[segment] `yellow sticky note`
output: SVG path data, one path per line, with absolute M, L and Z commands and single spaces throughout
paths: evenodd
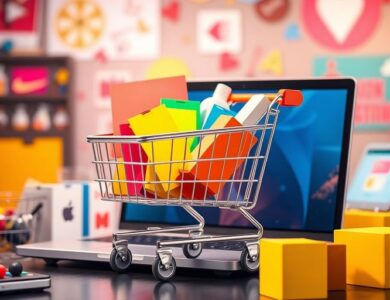
M 183 162 L 170 163 L 173 161 L 181 161 L 190 159 L 189 143 L 186 144 L 184 138 L 177 138 L 173 140 L 171 137 L 150 142 L 144 142 L 140 144 L 148 157 L 149 162 L 155 163 L 148 166 L 146 174 L 146 181 L 155 181 L 156 176 L 161 183 L 163 189 L 166 193 L 180 186 L 178 183 L 174 182 L 179 174 L 179 170 L 183 168 Z M 152 135 L 179 132 L 178 127 L 168 110 L 164 105 L 160 105 L 142 114 L 136 116 L 129 119 L 129 125 L 137 136 L 147 135 Z M 155 190 L 155 183 L 150 184 L 145 184 L 145 188 L 153 193 Z M 149 168 L 155 171 L 155 177 Z
M 265 72 L 274 74 L 279 76 L 283 74 L 283 69 L 282 52 L 279 50 L 274 50 L 269 54 L 267 55 L 261 63 L 260 65 L 260 69 Z

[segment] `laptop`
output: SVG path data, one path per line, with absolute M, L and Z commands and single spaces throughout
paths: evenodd
M 302 90 L 305 102 L 299 107 L 280 107 L 280 114 L 257 205 L 250 213 L 265 227 L 264 237 L 301 237 L 331 241 L 333 237 L 333 230 L 341 227 L 346 186 L 355 92 L 355 81 L 350 78 L 336 79 L 272 80 L 261 80 L 230 81 L 222 82 L 232 88 L 234 93 L 264 93 L 275 92 L 281 88 Z M 68 241 L 43 242 L 18 246 L 16 250 L 18 255 L 42 258 L 51 263 L 58 260 L 109 261 L 112 248 L 112 236 L 104 238 Z M 204 243 L 201 255 L 195 259 L 187 259 L 180 247 L 172 247 L 177 267 L 231 271 L 241 270 L 240 257 L 244 242 L 230 241 Z M 174 225 L 192 224 L 193 220 L 182 207 L 166 206 L 159 207 L 129 204 L 122 204 L 122 211 L 119 226 L 120 230 L 133 230 Z M 220 235 L 252 232 L 253 228 L 237 212 L 206 207 L 195 208 L 204 216 L 206 223 L 205 234 Z M 152 265 L 156 257 L 156 242 L 187 237 L 187 234 L 174 233 L 130 237 L 129 244 L 133 257 L 132 264 Z M 189 99 L 200 101 L 212 95 L 214 89 L 219 82 L 207 81 L 188 82 Z M 239 110 L 241 106 L 235 105 L 232 110 Z

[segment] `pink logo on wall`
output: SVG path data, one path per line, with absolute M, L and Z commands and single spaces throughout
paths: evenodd
M 342 50 L 352 48 L 361 44 L 369 38 L 374 31 L 379 21 L 380 17 L 381 0 L 302 0 L 302 16 L 304 25 L 308 33 L 318 42 L 324 46 L 337 50 Z
M 13 94 L 22 95 L 43 95 L 47 94 L 48 90 L 49 82 L 49 73 L 47 67 L 16 67 L 11 70 L 11 90 Z

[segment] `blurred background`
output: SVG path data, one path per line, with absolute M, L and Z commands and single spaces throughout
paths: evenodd
M 390 108 L 390 1 L 381 0 L 137 0 L 0 0 L 0 141 L 0 191 L 21 191 L 28 178 L 44 182 L 56 182 L 62 178 L 90 178 L 92 151 L 86 141 L 86 135 L 112 132 L 109 90 L 110 83 L 184 74 L 188 80 L 254 78 L 252 79 L 356 76 L 358 87 L 350 170 L 352 174 L 366 144 L 372 142 L 390 142 Z

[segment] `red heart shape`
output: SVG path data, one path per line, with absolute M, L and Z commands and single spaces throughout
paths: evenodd
M 227 71 L 232 70 L 238 67 L 239 66 L 239 62 L 237 58 L 234 57 L 229 53 L 226 52 L 221 54 L 220 59 L 219 65 L 221 71 Z
M 179 17 L 179 15 L 180 5 L 178 1 L 173 1 L 171 2 L 162 8 L 162 15 L 168 19 L 169 19 L 172 21 L 178 21 Z

